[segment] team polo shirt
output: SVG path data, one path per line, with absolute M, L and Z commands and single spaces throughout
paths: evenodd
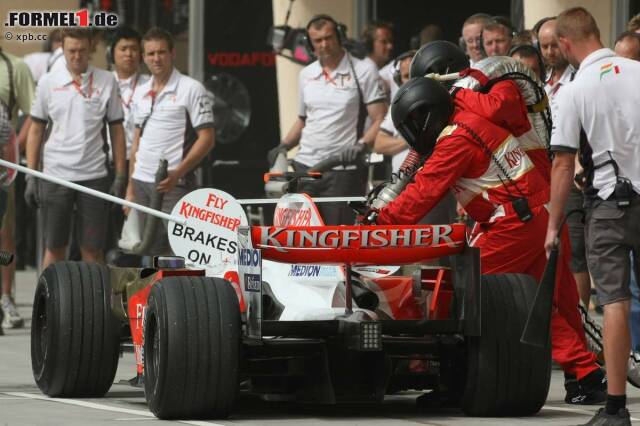
M 384 119 L 380 126 L 380 130 L 395 138 L 399 138 L 402 137 L 394 126 L 391 115 L 391 109 L 389 109 L 386 114 Z M 406 157 L 409 152 L 409 147 L 407 143 L 407 148 L 404 150 L 399 152 L 392 156 L 391 160 L 392 170 L 393 174 L 397 172 L 404 161 Z
M 337 68 L 329 74 L 325 74 L 319 62 L 316 61 L 304 68 L 299 75 L 299 116 L 305 120 L 300 141 L 300 148 L 294 160 L 304 165 L 311 166 L 342 150 L 346 146 L 357 142 L 357 128 L 360 100 L 356 83 L 349 61 L 350 57 L 363 95 L 364 105 L 385 101 L 385 93 L 376 66 L 345 53 Z
M 52 54 L 48 61 L 47 66 L 47 72 L 56 72 L 66 67 L 66 59 L 64 55 L 62 47 L 58 47 Z
M 560 78 L 556 81 L 552 81 L 551 78 L 552 73 L 551 71 L 547 74 L 546 78 L 546 82 L 544 86 L 545 91 L 551 103 L 555 97 L 560 89 L 562 87 L 570 82 L 572 75 L 576 70 L 570 65 L 568 65 L 563 73 Z
M 43 147 L 43 171 L 53 176 L 72 181 L 84 181 L 107 176 L 105 145 L 103 134 L 105 123 L 110 125 L 122 122 L 123 113 L 118 94 L 118 87 L 114 77 L 110 72 L 90 66 L 81 77 L 81 84 L 76 84 L 69 70 L 65 67 L 45 74 L 38 83 L 35 100 L 31 110 L 31 119 L 43 123 L 51 122 L 51 132 Z
M 384 81 L 388 89 L 388 98 L 389 102 L 392 100 L 399 88 L 393 77 L 395 71 L 394 62 L 396 61 L 391 61 L 384 66 L 379 70 L 379 74 L 380 78 Z
M 604 48 L 593 52 L 583 60 L 572 82 L 559 91 L 552 105 L 554 120 L 551 142 L 551 149 L 557 151 L 575 152 L 579 149 L 580 129 L 584 130 L 593 152 L 593 162 L 596 167 L 610 159 L 609 152 L 618 165 L 620 176 L 630 180 L 636 192 L 640 193 L 640 77 L 640 62 L 616 56 L 612 50 Z M 616 181 L 616 177 L 612 166 L 608 165 L 595 170 L 594 175 L 593 186 L 600 198 L 607 199 L 613 192 Z
M 52 54 L 51 52 L 34 52 L 24 56 L 22 59 L 29 68 L 31 72 L 34 82 L 37 84 L 41 77 L 48 72 L 48 68 L 49 60 Z
M 114 70 L 113 74 L 117 81 L 120 93 L 120 99 L 124 114 L 124 120 L 123 124 L 125 133 L 126 145 L 126 157 L 129 158 L 135 127 L 135 119 L 134 121 L 136 103 L 142 98 L 143 91 L 141 89 L 150 78 L 150 75 L 136 73 L 126 79 L 118 79 L 116 72 Z
M 173 170 L 178 166 L 197 138 L 196 131 L 201 129 L 214 127 L 213 106 L 213 100 L 202 84 L 195 80 L 182 74 L 174 69 L 164 88 L 155 97 L 151 90 L 153 86 L 153 77 L 140 88 L 142 92 L 140 100 L 136 103 L 135 114 L 135 126 L 141 128 L 142 133 L 136 155 L 134 171 L 132 177 L 142 182 L 154 182 L 160 160 L 165 158 L 168 162 L 168 169 Z

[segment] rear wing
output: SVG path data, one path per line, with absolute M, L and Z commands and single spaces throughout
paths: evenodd
M 419 263 L 444 256 L 460 253 L 465 248 L 465 224 L 450 224 L 448 225 L 394 225 L 372 226 L 310 226 L 298 227 L 254 226 L 247 230 L 247 241 L 251 241 L 251 247 L 262 250 L 262 258 L 278 262 L 314 264 L 382 265 L 388 264 L 397 265 Z

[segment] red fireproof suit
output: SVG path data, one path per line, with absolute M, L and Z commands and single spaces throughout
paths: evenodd
M 499 126 L 507 130 L 517 138 L 520 144 L 541 174 L 550 181 L 551 164 L 549 160 L 547 148 L 537 135 L 535 129 L 533 129 L 527 115 L 527 108 L 517 84 L 509 79 L 494 84 L 486 95 L 469 89 L 463 89 L 456 91 L 454 99 L 455 106 L 463 110 L 472 111 Z
M 377 224 L 414 224 L 421 218 L 451 189 L 459 202 L 473 219 L 478 222 L 481 229 L 471 244 L 481 249 L 482 274 L 511 273 L 531 274 L 539 283 L 547 260 L 544 247 L 548 216 L 545 205 L 549 200 L 549 179 L 534 164 L 515 137 L 509 132 L 474 112 L 456 108 L 451 120 L 451 125 L 442 132 L 432 154 L 415 177 L 415 182 L 407 186 L 400 196 L 379 212 Z M 555 307 L 552 317 L 552 352 L 554 360 L 560 364 L 566 373 L 575 374 L 579 379 L 598 368 L 595 355 L 587 350 L 586 342 L 578 309 L 578 294 L 573 277 L 568 267 L 570 253 L 566 229 L 562 236 L 561 257 L 558 265 Z M 510 204 L 514 197 L 526 197 L 534 217 L 525 223 L 520 220 Z M 462 126 L 466 127 L 480 138 L 484 147 Z M 511 182 L 504 174 L 505 170 L 511 178 Z M 493 160 L 487 150 L 493 154 Z

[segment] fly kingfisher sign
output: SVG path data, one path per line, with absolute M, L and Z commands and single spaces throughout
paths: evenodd
M 186 219 L 186 224 L 168 223 L 168 236 L 171 247 L 175 254 L 184 257 L 187 264 L 206 268 L 217 274 L 236 269 L 237 265 L 238 251 L 237 231 L 239 226 L 247 225 L 247 218 L 240 204 L 229 194 L 223 191 L 215 189 L 198 189 L 184 196 L 174 207 L 172 214 Z

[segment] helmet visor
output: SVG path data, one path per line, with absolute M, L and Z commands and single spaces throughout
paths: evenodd
M 417 108 L 408 114 L 407 118 L 402 122 L 398 128 L 398 130 L 405 139 L 409 145 L 418 150 L 420 143 L 421 136 L 428 127 L 431 115 L 431 111 L 425 111 L 421 108 Z

